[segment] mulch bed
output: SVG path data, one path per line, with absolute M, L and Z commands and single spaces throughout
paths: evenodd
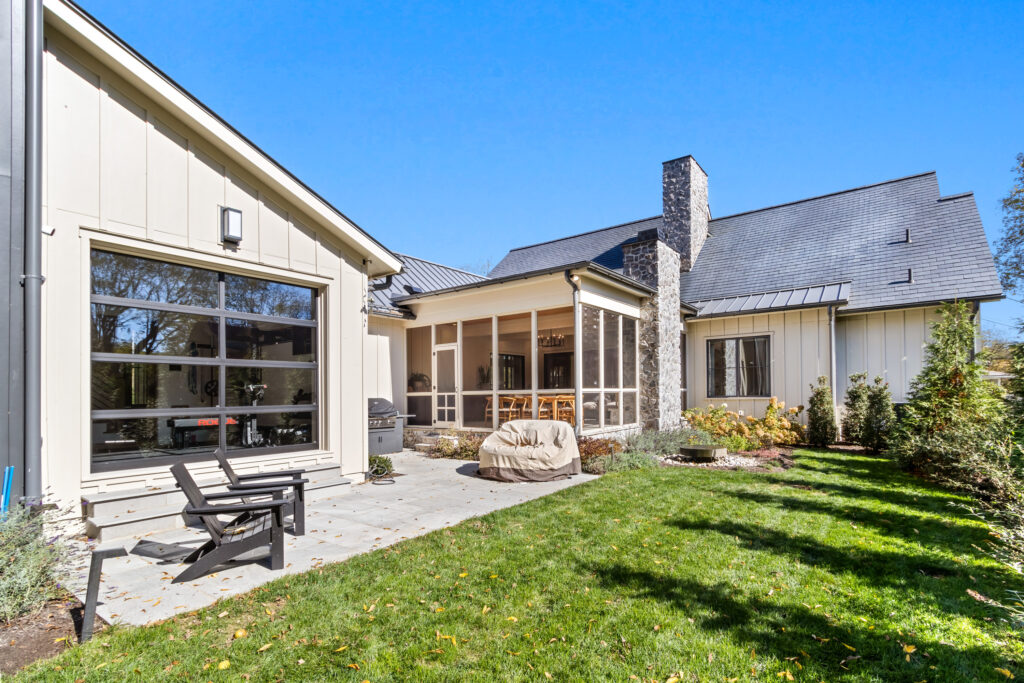
M 20 617 L 7 624 L 0 623 L 0 678 L 4 674 L 12 674 L 23 667 L 37 660 L 54 656 L 77 642 L 81 626 L 82 604 L 76 599 L 71 599 L 49 602 L 41 611 Z M 98 633 L 106 625 L 97 616 L 94 626 L 94 633 Z

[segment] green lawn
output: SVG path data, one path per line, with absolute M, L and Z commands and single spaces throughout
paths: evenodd
M 287 578 L 210 608 L 148 628 L 113 628 L 90 643 L 32 667 L 24 677 L 52 680 L 153 680 L 159 677 L 210 680 L 320 680 L 548 680 L 670 680 L 790 680 L 846 680 L 911 681 L 1006 680 L 996 668 L 1021 673 L 1022 641 L 995 609 L 970 597 L 968 588 L 993 598 L 1024 585 L 978 550 L 988 542 L 986 528 L 949 504 L 958 498 L 903 475 L 884 459 L 803 450 L 788 472 L 754 473 L 677 468 L 617 474 L 298 577 Z M 239 627 L 249 633 L 233 640 Z

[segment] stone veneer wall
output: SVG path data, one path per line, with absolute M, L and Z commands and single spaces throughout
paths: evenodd
M 680 254 L 680 264 L 683 271 L 690 271 L 707 237 L 709 217 L 708 190 L 708 177 L 691 155 L 663 163 L 663 220 L 665 240 Z
M 680 389 L 682 373 L 680 347 L 680 254 L 660 238 L 661 234 L 656 230 L 638 234 L 638 241 L 623 246 L 623 271 L 625 275 L 655 289 L 656 293 L 642 305 L 639 335 L 640 368 L 639 389 L 641 423 L 648 429 L 671 429 L 680 426 L 682 406 Z

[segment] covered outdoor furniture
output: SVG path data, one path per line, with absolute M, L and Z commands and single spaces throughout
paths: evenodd
M 215 455 L 220 466 L 229 480 L 228 490 L 246 494 L 243 502 L 249 503 L 254 490 L 271 488 L 284 490 L 286 506 L 283 514 L 292 516 L 294 536 L 304 536 L 305 498 L 304 486 L 309 481 L 303 477 L 305 470 L 299 469 L 292 469 L 258 473 L 237 474 L 222 451 L 217 448 Z
M 479 472 L 481 476 L 500 481 L 518 482 L 525 481 L 548 481 L 562 479 L 581 472 L 580 456 L 573 428 L 565 422 L 548 420 L 514 420 L 504 424 L 484 440 L 479 452 Z
M 182 560 L 191 565 L 175 578 L 172 583 L 191 581 L 212 571 L 215 567 L 263 546 L 270 546 L 271 570 L 279 570 L 284 568 L 284 546 L 283 527 L 284 509 L 287 504 L 284 499 L 285 491 L 280 488 L 248 489 L 245 494 L 235 491 L 204 494 L 182 463 L 170 467 L 173 476 L 188 500 L 185 512 L 200 518 L 210 536 L 209 540 Z M 244 495 L 272 496 L 270 500 L 219 505 L 211 504 L 210 500 L 239 499 Z M 226 523 L 218 519 L 218 515 L 238 515 Z

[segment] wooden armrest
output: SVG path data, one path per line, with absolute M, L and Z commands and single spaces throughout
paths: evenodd
M 228 490 L 251 490 L 269 488 L 290 488 L 300 487 L 309 482 L 307 479 L 293 479 L 289 480 L 232 484 L 228 484 Z
M 270 472 L 239 474 L 237 476 L 240 481 L 274 478 L 278 478 L 286 476 L 291 476 L 294 478 L 300 478 L 305 474 L 305 470 L 301 469 L 291 469 L 289 470 L 281 470 Z
M 280 488 L 261 487 L 257 488 L 245 489 L 244 493 L 236 491 L 229 491 L 204 494 L 204 496 L 207 500 L 228 499 L 238 499 L 244 496 L 263 494 L 267 495 L 276 494 L 284 494 L 284 489 Z
M 283 500 L 272 500 L 268 501 L 249 503 L 242 503 L 226 505 L 215 505 L 195 508 L 190 505 L 186 506 L 186 512 L 190 514 L 201 516 L 205 516 L 256 511 L 269 511 L 283 506 L 288 503 Z

